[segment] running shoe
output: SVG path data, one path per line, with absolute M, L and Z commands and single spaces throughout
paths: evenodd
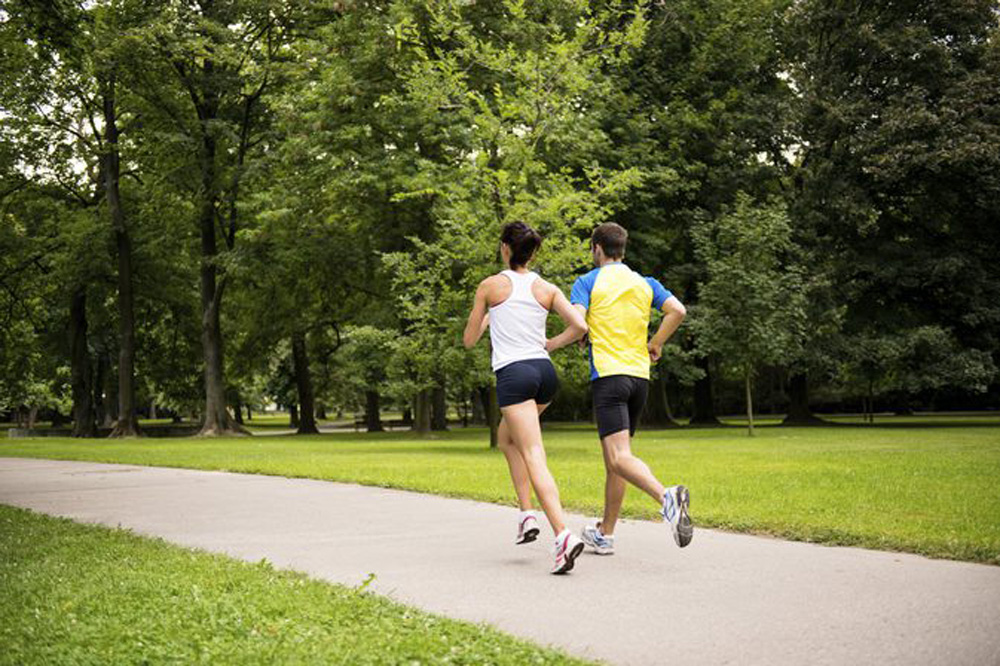
M 556 574 L 564 574 L 570 571 L 573 567 L 576 559 L 582 552 L 584 548 L 584 543 L 567 529 L 556 539 L 555 546 L 555 561 L 551 573 Z
M 581 540 L 597 554 L 602 555 L 610 555 L 614 554 L 614 535 L 608 536 L 601 533 L 600 528 L 600 523 L 590 525 L 586 525 L 581 534 Z
M 515 543 L 519 545 L 535 541 L 539 535 L 540 531 L 536 517 L 529 513 L 519 520 L 517 537 Z
M 690 495 L 688 489 L 682 485 L 667 488 L 665 493 L 661 513 L 664 519 L 670 526 L 675 541 L 680 548 L 686 547 L 693 538 L 693 527 L 689 513 Z

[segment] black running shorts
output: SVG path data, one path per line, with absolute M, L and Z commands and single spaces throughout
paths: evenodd
M 648 396 L 648 380 L 626 375 L 613 375 L 592 380 L 593 401 L 600 438 L 628 429 L 631 436 L 635 434 L 639 419 Z
M 512 363 L 501 368 L 496 372 L 498 403 L 501 408 L 531 400 L 541 405 L 550 403 L 558 390 L 559 384 L 555 368 L 549 359 L 532 359 Z

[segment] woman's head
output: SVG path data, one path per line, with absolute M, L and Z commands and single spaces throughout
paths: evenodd
M 507 248 L 509 255 L 505 257 L 511 269 L 516 269 L 527 265 L 533 257 L 535 253 L 542 243 L 542 237 L 532 228 L 521 222 L 513 222 L 504 226 L 500 239 L 502 244 Z

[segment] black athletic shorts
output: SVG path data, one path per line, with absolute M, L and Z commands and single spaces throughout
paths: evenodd
M 552 401 L 559 387 L 559 381 L 554 367 L 549 359 L 532 359 L 512 363 L 501 368 L 496 372 L 498 401 L 501 408 L 520 403 L 529 400 L 535 400 L 538 405 L 547 404 Z
M 623 430 L 629 430 L 630 435 L 634 435 L 648 394 L 648 380 L 626 375 L 613 375 L 593 380 L 592 385 L 593 400 L 599 435 L 602 438 Z

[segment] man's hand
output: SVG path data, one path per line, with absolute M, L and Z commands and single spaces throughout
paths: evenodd
M 545 350 L 550 353 L 554 352 L 555 348 L 552 344 L 553 340 L 550 338 L 546 340 L 545 346 Z
M 647 345 L 648 352 L 651 360 L 654 363 L 660 360 L 662 353 L 662 344 L 657 344 L 655 340 L 650 340 Z

